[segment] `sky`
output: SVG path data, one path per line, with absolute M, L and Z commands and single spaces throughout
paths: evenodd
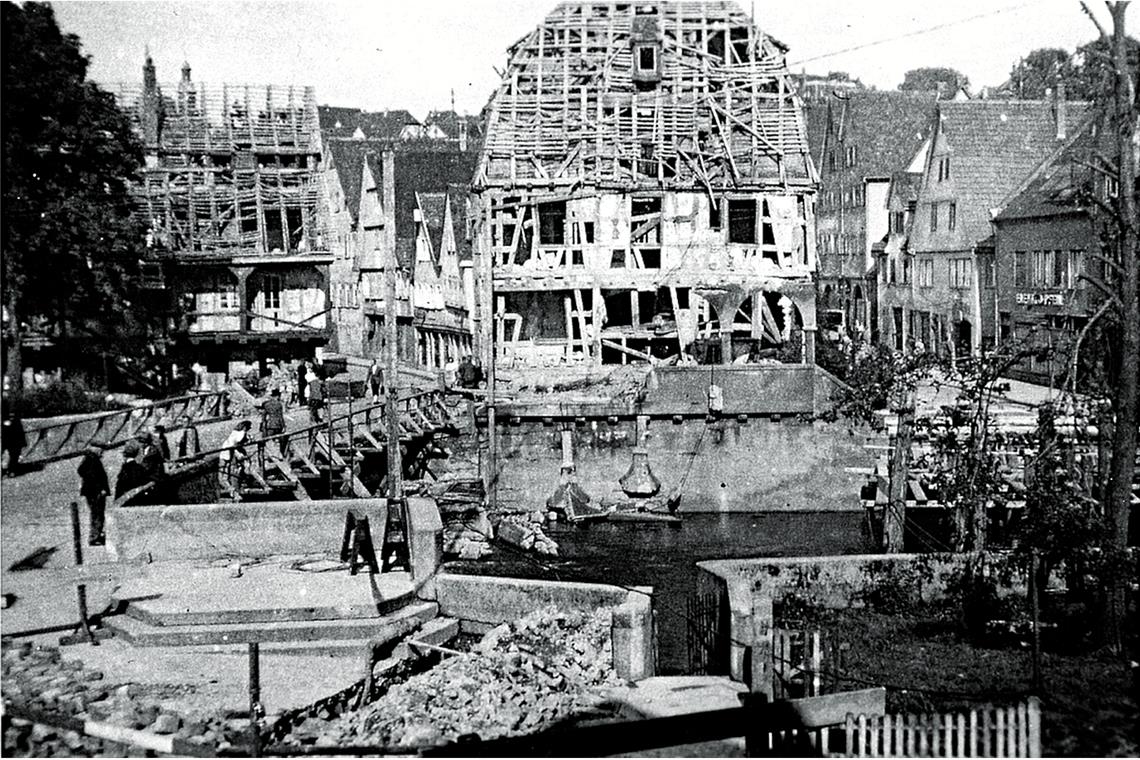
M 505 68 L 507 47 L 536 27 L 554 4 L 554 0 L 323 0 L 278 0 L 114 1 L 61 0 L 52 4 L 62 30 L 77 34 L 91 60 L 90 77 L 102 83 L 141 82 L 141 69 L 147 48 L 155 60 L 160 82 L 177 81 L 183 61 L 190 62 L 196 82 L 313 85 L 320 104 L 378 109 L 405 108 L 418 117 L 452 104 L 461 112 L 478 113 L 500 81 L 495 69 Z M 755 16 L 762 30 L 789 45 L 788 61 L 793 71 L 815 73 L 841 69 L 880 89 L 895 89 L 909 68 L 946 65 L 965 73 L 973 87 L 1002 84 L 1016 59 L 1039 47 L 1060 47 L 1071 51 L 1097 34 L 1076 0 L 957 0 L 950 2 L 879 0 L 742 0 L 741 6 Z M 1130 12 L 1129 33 L 1139 37 L 1140 6 Z M 1102 23 L 1109 24 L 1103 4 L 1090 0 Z

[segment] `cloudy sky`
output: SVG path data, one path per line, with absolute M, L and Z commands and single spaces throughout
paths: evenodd
M 499 80 L 493 68 L 505 65 L 505 48 L 536 26 L 554 4 L 553 0 L 435 0 L 236 2 L 230 0 L 101 2 L 64 0 L 53 3 L 62 29 L 78 34 L 92 60 L 91 76 L 101 82 L 140 82 L 144 50 L 150 48 L 162 81 L 175 81 L 184 59 L 192 65 L 195 81 L 315 85 L 319 103 L 375 109 L 402 107 L 421 117 L 432 109 L 448 107 L 453 90 L 458 111 L 478 112 Z M 951 66 L 965 73 L 974 86 L 1002 83 L 1015 59 L 1038 47 L 1061 47 L 1071 51 L 1096 33 L 1076 0 L 957 0 L 953 2 L 879 0 L 742 0 L 744 9 L 753 9 L 762 29 L 790 45 L 789 61 L 795 71 L 844 70 L 879 88 L 896 88 L 906 70 L 921 66 Z M 1129 30 L 1135 37 L 1140 23 L 1140 7 L 1131 8 Z M 1100 2 L 1090 1 L 1103 20 L 1108 18 Z

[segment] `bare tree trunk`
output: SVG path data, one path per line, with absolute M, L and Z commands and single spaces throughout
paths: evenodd
M 898 422 L 889 470 L 890 475 L 888 501 L 884 518 L 884 529 L 883 534 L 884 546 L 886 553 L 900 553 L 904 551 L 905 526 L 905 499 L 909 468 L 909 462 L 913 433 L 915 410 L 913 393 L 906 393 L 902 402 L 896 410 Z
M 1126 1 L 1109 4 L 1113 19 L 1112 55 L 1115 78 L 1114 109 L 1119 168 L 1118 216 L 1120 280 L 1117 290 L 1121 300 L 1121 364 L 1113 401 L 1115 420 L 1105 510 L 1111 532 L 1111 548 L 1118 553 L 1126 551 L 1131 493 L 1137 447 L 1137 393 L 1140 358 L 1140 301 L 1138 297 L 1138 284 L 1136 182 L 1136 158 L 1133 145 L 1136 129 L 1135 87 L 1127 59 L 1127 40 L 1125 29 Z M 1113 573 L 1109 593 L 1108 642 L 1116 652 L 1122 652 L 1127 598 L 1126 580 L 1122 573 Z

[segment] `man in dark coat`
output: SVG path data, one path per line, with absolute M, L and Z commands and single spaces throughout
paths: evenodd
M 142 465 L 137 461 L 141 448 L 137 441 L 131 440 L 126 443 L 123 448 L 123 461 L 116 481 L 115 494 L 116 499 L 121 497 L 128 492 L 150 481 Z
M 307 400 L 306 390 L 308 381 L 307 376 L 309 371 L 306 362 L 302 360 L 297 364 L 297 394 L 296 399 L 299 406 L 305 405 Z
M 27 443 L 25 432 L 21 418 L 4 399 L 0 403 L 4 407 L 0 411 L 0 417 L 2 417 L 2 430 L 0 430 L 0 442 L 3 452 L 7 453 L 9 458 L 6 469 L 9 476 L 16 474 L 18 468 L 20 455 Z
M 198 433 L 189 415 L 185 415 L 181 418 L 182 430 L 178 444 L 178 454 L 180 458 L 190 456 L 194 456 L 200 452 L 200 445 Z
M 77 469 L 81 482 L 80 494 L 86 500 L 90 514 L 89 544 L 93 546 L 104 545 L 105 541 L 104 529 L 106 500 L 110 492 L 108 477 L 102 461 L 100 449 L 94 446 L 88 446 Z
M 477 387 L 477 369 L 474 364 L 470 355 L 465 355 L 462 360 L 458 369 L 459 384 L 460 388 L 473 389 Z
M 279 388 L 274 388 L 269 398 L 263 403 L 262 408 L 261 433 L 265 438 L 285 432 L 286 427 L 284 413 L 284 407 L 280 398 L 280 392 Z M 281 453 L 285 457 L 288 442 L 287 438 L 283 437 L 278 440 Z
M 166 429 L 165 424 L 159 423 L 154 425 L 154 441 L 158 449 L 162 456 L 164 461 L 170 461 L 171 457 L 171 451 L 168 439 L 166 433 Z

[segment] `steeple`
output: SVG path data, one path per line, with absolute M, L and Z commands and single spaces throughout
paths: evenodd
M 149 50 L 148 45 L 145 49 L 145 61 L 143 69 L 144 77 L 144 89 L 152 90 L 157 88 L 157 79 L 155 66 Z

